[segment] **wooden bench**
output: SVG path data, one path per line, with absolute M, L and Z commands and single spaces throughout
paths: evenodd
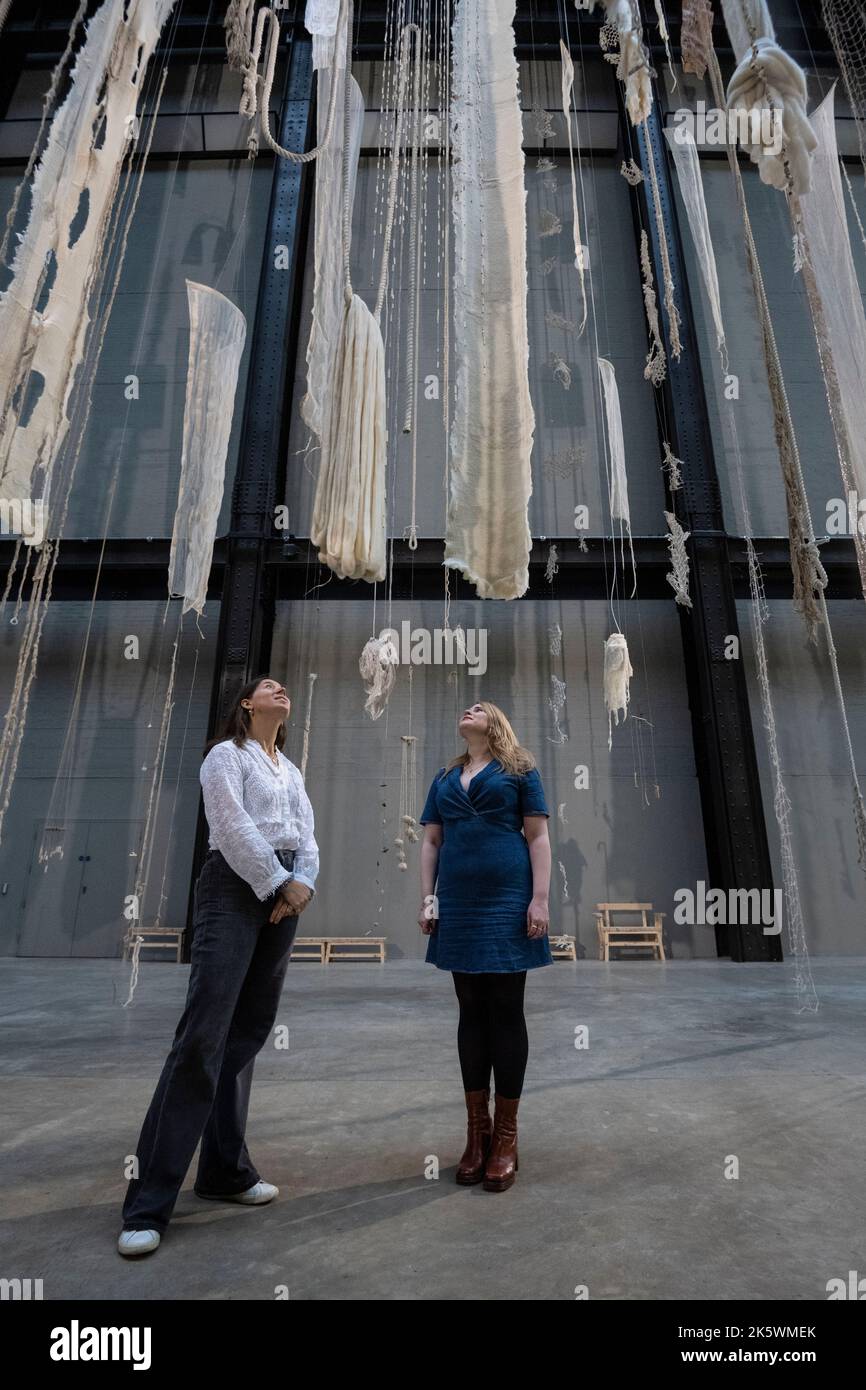
M 599 903 L 595 912 L 598 934 L 600 960 L 610 961 L 610 946 L 648 947 L 653 951 L 653 959 L 666 960 L 663 939 L 663 921 L 665 913 L 654 911 L 651 903 L 634 903 Z M 639 916 L 640 922 L 614 921 L 614 914 Z M 648 916 L 653 913 L 653 924 L 649 923 Z
M 292 946 L 291 961 L 313 961 L 322 964 L 326 963 L 327 942 L 325 938 L 296 938 Z
M 556 960 L 569 960 L 576 961 L 576 941 L 575 937 L 564 935 L 550 937 L 551 956 Z
M 140 954 L 149 949 L 174 949 L 176 962 L 180 964 L 183 938 L 185 933 L 185 928 L 178 927 L 174 928 L 164 927 L 144 928 L 136 928 L 135 932 L 124 938 L 123 953 L 122 957 L 124 961 L 132 958 L 135 935 L 143 938 L 140 944 Z
M 313 961 L 323 964 L 330 964 L 337 960 L 370 961 L 377 963 L 384 963 L 386 938 L 380 937 L 301 937 L 295 939 L 292 952 L 292 960 Z

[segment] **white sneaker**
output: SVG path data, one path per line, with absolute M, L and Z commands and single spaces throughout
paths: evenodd
M 279 1188 L 275 1185 L 260 1179 L 256 1184 L 241 1193 L 222 1196 L 211 1194 L 196 1194 L 208 1200 L 232 1201 L 250 1205 L 257 1205 L 269 1203 L 279 1194 Z
M 140 1230 L 131 1229 L 122 1231 L 118 1241 L 118 1250 L 120 1254 L 128 1257 L 144 1255 L 156 1250 L 160 1243 L 161 1238 L 160 1233 L 154 1230 Z

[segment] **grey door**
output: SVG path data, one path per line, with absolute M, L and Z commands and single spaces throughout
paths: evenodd
M 141 821 L 90 821 L 76 820 L 67 822 L 63 840 L 64 856 L 51 858 L 46 865 L 39 862 L 39 850 L 42 839 L 42 823 L 36 827 L 23 914 L 23 924 L 17 954 L 23 956 L 116 958 L 121 955 L 123 938 L 128 924 L 124 916 L 125 896 L 133 892 L 142 828 Z

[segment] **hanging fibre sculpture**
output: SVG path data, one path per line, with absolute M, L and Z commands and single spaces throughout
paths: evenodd
M 609 730 L 608 749 L 612 748 L 612 721 L 618 725 L 621 710 L 623 721 L 627 716 L 630 699 L 630 679 L 633 674 L 626 638 L 621 632 L 615 632 L 604 642 L 604 657 L 603 684 L 605 704 L 609 720 Z
M 739 112 L 740 127 L 747 138 L 741 142 L 758 168 L 761 180 L 772 187 L 803 193 L 809 190 L 811 156 L 817 142 L 806 113 L 807 87 L 804 71 L 778 44 L 766 0 L 721 0 L 723 16 L 738 65 L 728 84 L 726 99 L 728 112 Z M 761 116 L 768 109 L 781 118 L 781 141 Z
M 123 263 L 129 226 L 135 211 L 167 69 L 157 89 L 148 132 L 135 174 L 126 156 L 137 148 L 139 131 L 136 108 L 144 87 L 142 77 L 174 0 L 134 0 L 122 11 L 108 2 L 88 21 L 62 104 L 55 110 L 43 153 L 28 162 L 25 184 L 35 163 L 28 224 L 19 236 L 9 283 L 0 300 L 0 500 L 29 498 L 39 489 L 40 521 L 51 540 L 28 532 L 26 518 L 23 540 L 30 544 L 13 620 L 17 625 L 27 569 L 33 557 L 26 620 L 20 632 L 16 671 L 0 739 L 0 835 L 14 782 L 68 501 L 90 408 L 94 378 Z M 17 542 L 0 607 L 4 609 L 22 546 Z M 127 164 L 123 190 L 133 192 L 117 207 L 122 165 Z M 30 402 L 30 382 L 41 383 L 37 402 Z M 20 423 L 23 410 L 33 404 L 25 426 Z M 59 82 L 55 71 L 47 101 Z
M 417 25 L 407 23 L 402 30 L 399 64 L 399 84 L 378 291 L 373 312 L 352 288 L 350 270 L 349 137 L 351 114 L 350 85 L 345 83 L 342 234 L 344 301 L 340 338 L 335 355 L 333 375 L 324 410 L 321 458 L 314 501 L 310 535 L 321 561 L 340 577 L 378 583 L 386 575 L 386 520 L 385 511 L 387 454 L 385 352 L 380 322 L 386 294 L 401 153 L 411 37 L 420 33 Z M 352 4 L 349 0 L 346 69 L 350 69 Z
M 528 589 L 531 543 L 527 508 L 532 491 L 530 463 L 535 421 L 528 380 L 526 225 L 522 125 L 513 32 L 514 0 L 457 0 L 452 29 L 452 96 L 450 114 L 453 189 L 452 204 L 454 244 L 453 318 L 456 382 L 454 410 L 450 434 L 450 466 L 444 563 L 461 571 L 482 598 L 516 598 Z
M 183 595 L 182 613 L 192 608 L 201 615 L 204 608 L 224 487 L 225 469 L 241 358 L 246 337 L 246 321 L 242 312 L 227 298 L 213 289 L 186 279 L 190 325 L 180 484 L 170 552 L 168 587 L 170 596 Z
M 364 99 L 357 82 L 345 64 L 345 27 L 348 14 L 343 14 L 342 27 L 338 28 L 339 0 L 328 0 L 328 13 L 322 13 L 322 3 L 315 5 L 309 0 L 304 23 L 313 34 L 313 66 L 318 71 L 317 134 L 320 151 L 316 167 L 314 221 L 314 278 L 312 320 L 307 349 L 307 390 L 300 404 L 300 415 L 321 442 L 325 405 L 342 323 L 344 282 L 341 238 L 333 233 L 340 224 L 343 202 L 343 165 L 345 121 L 338 121 L 328 135 L 328 114 L 333 81 L 337 83 L 336 99 L 339 109 L 344 112 L 345 93 L 343 83 L 350 82 L 349 148 L 347 157 L 349 206 L 353 206 L 364 115 Z

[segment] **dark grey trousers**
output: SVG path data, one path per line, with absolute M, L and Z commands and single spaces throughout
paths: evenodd
M 254 1062 L 273 1027 L 299 918 L 291 914 L 275 925 L 267 921 L 277 898 L 261 902 L 248 884 L 235 873 L 218 851 L 210 850 L 196 884 L 191 967 L 186 1004 L 143 1125 L 136 1149 L 139 1177 L 129 1182 L 123 1209 L 123 1229 L 153 1229 L 164 1233 L 199 1140 L 201 1145 L 195 1188 L 199 1194 L 227 1196 L 245 1191 L 260 1179 L 244 1141 Z M 294 854 L 281 851 L 280 860 L 291 870 Z

